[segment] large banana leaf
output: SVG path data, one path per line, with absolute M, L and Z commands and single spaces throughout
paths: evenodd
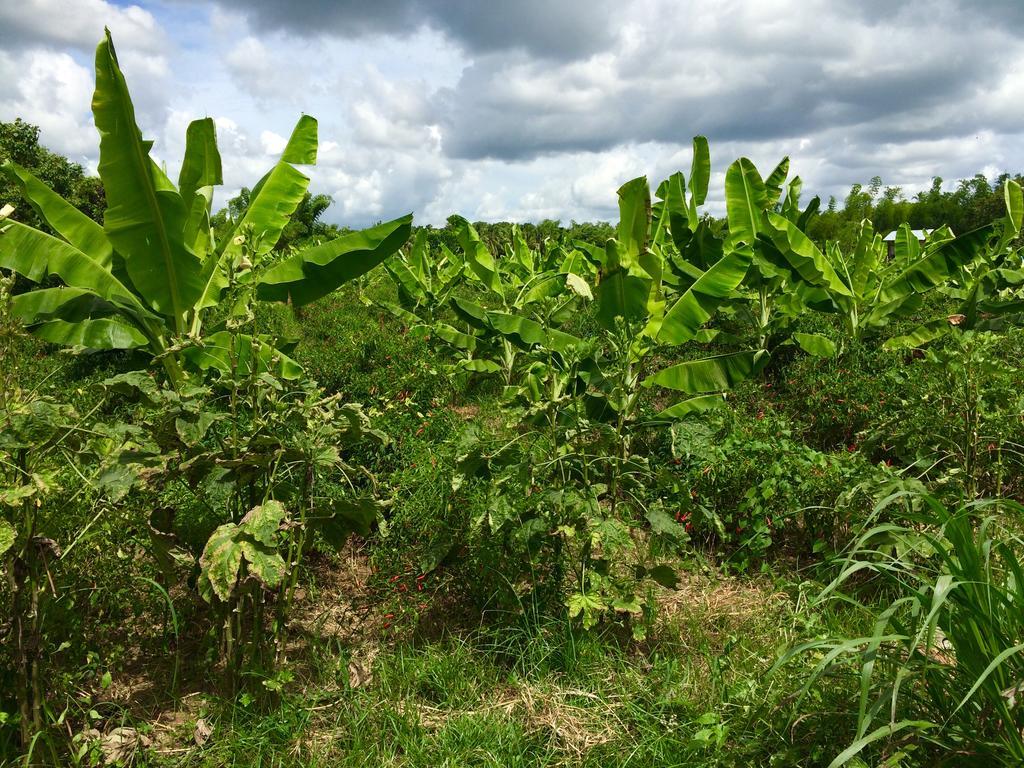
M 535 345 L 543 345 L 548 340 L 543 326 L 539 323 L 528 318 L 503 312 L 492 311 L 487 313 L 487 318 L 491 327 L 500 334 L 512 340 L 519 346 L 527 349 Z
M 318 148 L 318 121 L 310 115 L 302 115 L 293 130 L 280 157 L 279 162 L 301 165 L 311 165 L 316 163 Z M 254 200 L 259 194 L 273 171 L 273 170 L 264 175 L 251 190 L 250 199 Z
M 486 316 L 491 329 L 514 342 L 519 347 L 529 349 L 535 346 L 540 346 L 555 352 L 563 352 L 570 347 L 580 343 L 581 339 L 570 334 L 543 325 L 531 319 L 503 312 L 488 311 Z
M 793 334 L 794 341 L 806 352 L 814 356 L 826 358 L 831 358 L 836 356 L 837 350 L 835 343 L 822 335 L 798 332 Z
M 609 330 L 615 329 L 615 317 L 621 317 L 628 321 L 640 320 L 646 317 L 648 300 L 651 292 L 651 279 L 630 274 L 628 268 L 620 262 L 618 254 L 618 243 L 611 239 L 606 246 L 605 266 L 610 266 L 610 270 L 597 287 L 598 319 L 602 326 Z
M 618 191 L 620 218 L 617 233 L 620 257 L 624 259 L 635 259 L 647 250 L 651 208 L 650 190 L 646 177 L 640 177 L 624 183 Z
M 855 296 L 863 296 L 867 287 L 870 276 L 877 268 L 882 260 L 883 242 L 880 235 L 876 234 L 870 221 L 864 219 L 860 225 L 858 240 L 853 255 L 848 284 Z
M 802 280 L 811 285 L 825 287 L 838 295 L 851 296 L 851 292 L 819 249 L 796 225 L 777 213 L 769 212 L 767 216 L 771 231 L 771 238 L 792 269 Z
M 318 124 L 316 119 L 309 115 L 303 114 L 300 118 L 293 130 L 279 161 L 301 165 L 312 165 L 317 162 L 318 148 Z
M 982 254 L 987 243 L 994 233 L 993 225 L 985 225 L 946 242 L 913 263 L 882 289 L 877 300 L 884 302 L 891 302 L 912 293 L 923 293 L 947 282 L 958 268 L 968 265 Z
M 149 314 L 130 290 L 99 263 L 68 243 L 18 222 L 6 221 L 0 223 L 0 267 L 12 270 L 37 283 L 48 275 L 57 275 L 69 286 L 89 291 L 106 300 L 136 311 L 140 314 Z
M 478 341 L 477 337 L 463 333 L 452 327 L 443 323 L 439 323 L 428 330 L 447 343 L 459 349 L 471 352 L 476 350 Z
M 656 415 L 656 419 L 674 420 L 681 419 L 690 414 L 703 412 L 724 407 L 727 403 L 724 394 L 701 395 L 684 400 L 662 410 Z
M 460 319 L 471 327 L 481 331 L 487 332 L 492 330 L 487 317 L 487 310 L 483 307 L 473 302 L 456 297 L 452 297 L 450 303 L 453 310 Z
M 415 273 L 397 256 L 390 258 L 384 262 L 384 267 L 398 287 L 401 295 L 404 294 L 404 298 L 415 301 L 425 295 L 425 287 Z
M 86 319 L 95 314 L 113 312 L 113 307 L 90 291 L 62 286 L 53 288 L 39 289 L 12 296 L 11 306 L 12 314 L 25 325 L 32 325 L 46 320 L 57 319 L 73 321 Z
M 212 369 L 227 375 L 232 371 L 233 363 L 238 376 L 246 376 L 262 372 L 271 372 L 282 379 L 297 379 L 302 375 L 303 369 L 298 363 L 262 339 L 243 334 L 236 334 L 226 331 L 220 331 L 203 338 L 202 345 L 186 348 L 183 353 L 190 363 L 204 371 Z
M 800 214 L 799 205 L 799 201 L 802 190 L 803 183 L 801 177 L 797 176 L 789 183 L 786 194 L 780 213 L 786 218 L 792 221 L 796 220 Z
M 151 307 L 174 320 L 178 330 L 184 330 L 184 317 L 203 291 L 199 260 L 185 245 L 183 237 L 187 211 L 181 196 L 148 154 L 152 143 L 143 140 L 135 119 L 134 109 L 108 32 L 96 50 L 96 86 L 92 104 L 95 122 L 100 135 L 99 173 L 105 189 L 107 204 L 104 226 L 108 239 L 123 259 L 126 271 L 134 287 Z
M 790 162 L 790 158 L 786 155 L 764 181 L 769 206 L 774 206 L 781 197 L 782 187 L 789 173 Z
M 734 292 L 742 282 L 750 265 L 752 255 L 750 249 L 736 249 L 727 254 L 706 271 L 672 306 L 664 316 L 657 340 L 671 344 L 680 344 L 693 338 L 722 302 Z
M 186 209 L 191 212 L 197 191 L 203 187 L 219 185 L 223 184 L 221 157 L 217 146 L 215 124 L 211 117 L 190 122 L 186 132 L 186 148 L 179 176 L 178 189 Z
M 726 354 L 682 363 L 668 367 L 649 377 L 643 382 L 644 386 L 660 386 L 692 394 L 698 394 L 723 391 L 731 388 L 736 384 L 757 374 L 768 362 L 769 356 L 765 350 L 752 350 Z
M 486 288 L 500 297 L 504 297 L 500 275 L 492 254 L 480 240 L 477 232 L 467 220 L 461 217 L 456 217 L 457 225 L 457 236 L 460 244 L 465 254 L 466 260 L 472 272 Z
M 1007 212 L 1005 219 L 1007 228 L 1014 233 L 1019 232 L 1024 222 L 1024 193 L 1018 183 L 1013 180 L 1007 180 L 1004 186 L 1004 200 Z
M 309 185 L 309 178 L 286 162 L 278 162 L 258 191 L 253 197 L 243 217 L 236 227 L 234 232 L 243 232 L 250 228 L 257 241 L 256 254 L 262 256 L 270 252 L 276 245 L 285 227 L 302 201 Z M 231 258 L 240 253 L 241 247 L 233 237 L 225 241 L 224 258 Z
M 920 244 L 918 239 L 908 224 L 904 223 L 898 228 L 895 242 L 894 257 L 897 262 L 903 264 L 908 264 L 914 262 L 920 255 Z
M 921 347 L 948 332 L 951 326 L 947 318 L 939 319 L 917 327 L 910 334 L 892 337 L 886 340 L 883 345 L 883 349 L 892 350 Z
M 430 292 L 432 287 L 429 246 L 426 229 L 420 228 L 411 247 L 408 261 L 410 270 L 425 291 Z
M 753 163 L 748 158 L 740 158 L 730 165 L 726 174 L 725 184 L 726 206 L 730 238 L 733 243 L 743 242 L 753 246 L 760 228 L 764 210 L 769 206 L 769 200 L 765 185 Z
M 703 136 L 695 136 L 692 142 L 693 151 L 690 176 L 690 188 L 693 213 L 696 215 L 696 208 L 704 204 L 708 191 L 710 179 L 711 166 L 709 146 L 707 138 Z M 690 223 L 695 227 L 695 222 Z
M 95 318 L 71 322 L 63 320 L 52 320 L 33 326 L 29 330 L 35 336 L 55 344 L 92 349 L 128 349 L 146 346 L 149 340 L 138 330 L 114 318 Z
M 411 232 L 412 213 L 401 218 L 358 232 L 348 234 L 286 258 L 266 271 L 257 281 L 256 294 L 259 299 L 284 302 L 289 301 L 296 305 L 306 304 L 328 294 L 343 284 L 365 273 L 399 250 L 408 239 Z
M 62 198 L 25 169 L 11 162 L 6 162 L 0 168 L 19 188 L 22 194 L 50 227 L 76 248 L 104 268 L 109 268 L 113 253 L 111 245 L 102 226 L 98 224 Z

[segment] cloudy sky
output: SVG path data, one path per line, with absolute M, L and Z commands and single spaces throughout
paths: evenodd
M 98 143 L 91 121 L 92 56 L 105 24 L 111 28 L 144 134 L 156 141 L 154 152 L 176 177 L 187 122 L 203 115 L 216 118 L 226 175 L 219 202 L 264 174 L 301 112 L 320 119 L 320 164 L 310 171 L 314 189 L 334 197 L 329 220 L 359 226 L 414 211 L 419 222 L 441 223 L 454 211 L 475 220 L 614 219 L 615 190 L 622 181 L 646 173 L 653 181 L 689 165 L 691 136 L 708 135 L 715 169 L 710 208 L 720 210 L 724 169 L 737 155 L 750 156 L 765 173 L 786 153 L 811 192 L 842 197 L 851 184 L 877 175 L 912 194 L 938 175 L 948 180 L 1024 167 L 1024 0 L 517 0 L 160 0 L 23 0 L 0 3 L 0 121 L 20 116 L 42 127 L 43 143 L 94 170 Z

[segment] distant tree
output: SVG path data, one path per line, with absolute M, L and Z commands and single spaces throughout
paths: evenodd
M 615 229 L 609 222 L 577 222 L 573 220 L 566 232 L 566 238 L 570 241 L 579 240 L 597 245 L 603 245 L 609 239 L 615 237 Z
M 0 162 L 11 161 L 27 169 L 73 205 L 97 222 L 101 222 L 106 205 L 103 187 L 98 178 L 87 176 L 82 166 L 42 146 L 39 142 L 40 128 L 17 117 L 13 122 L 0 122 Z M 47 232 L 52 232 L 21 195 L 17 185 L 4 175 L 0 175 L 0 206 L 8 203 L 16 207 L 12 218 Z

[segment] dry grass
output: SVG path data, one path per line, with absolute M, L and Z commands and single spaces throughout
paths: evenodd
M 780 590 L 767 578 L 755 578 L 724 577 L 705 571 L 694 572 L 680 571 L 676 590 L 661 590 L 658 600 L 659 614 L 668 620 L 681 615 L 712 617 L 720 622 L 724 620 L 735 628 L 757 619 L 763 620 L 766 614 L 782 609 L 791 602 L 789 596 Z

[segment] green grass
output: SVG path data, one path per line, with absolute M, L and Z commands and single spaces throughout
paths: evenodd
M 191 721 L 185 722 L 176 740 L 165 744 L 169 759 L 150 758 L 146 765 L 230 766 L 239 765 L 359 766 L 666 766 L 817 765 L 835 744 L 818 718 L 813 726 L 786 730 L 783 708 L 792 680 L 764 677 L 779 647 L 806 630 L 806 616 L 796 611 L 798 590 L 784 591 L 770 581 L 717 580 L 697 575 L 686 590 L 690 600 L 675 605 L 649 641 L 638 647 L 608 633 L 585 633 L 561 620 L 528 615 L 422 644 L 410 638 L 381 648 L 372 664 L 372 680 L 352 690 L 345 670 L 327 657 L 290 686 L 279 705 L 261 714 L 229 702 L 208 701 L 204 713 L 214 724 L 214 734 L 202 750 L 189 744 Z M 841 614 L 819 614 L 819 629 L 844 620 Z M 829 705 L 843 707 L 842 691 L 834 689 Z

